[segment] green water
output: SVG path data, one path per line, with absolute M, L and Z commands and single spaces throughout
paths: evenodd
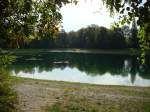
M 12 65 L 8 67 L 8 70 L 12 71 L 13 75 L 20 77 L 24 77 L 38 79 L 50 80 L 67 81 L 72 82 L 89 83 L 96 84 L 113 85 L 117 85 L 138 86 L 150 86 L 150 59 L 148 55 L 146 58 L 146 63 L 143 67 L 138 63 L 137 56 L 134 55 L 134 56 L 126 54 L 103 54 L 85 53 L 63 52 L 59 51 L 61 52 L 49 52 L 35 53 L 16 55 L 17 59 L 16 60 Z

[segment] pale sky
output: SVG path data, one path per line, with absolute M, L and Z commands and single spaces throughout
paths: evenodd
M 117 20 L 117 16 L 111 17 L 110 16 L 110 15 L 106 8 L 103 4 L 101 0 L 80 0 L 77 5 L 73 4 L 68 4 L 62 7 L 61 9 L 61 13 L 63 17 L 62 23 L 63 29 L 68 32 L 68 31 L 72 31 L 72 30 L 76 31 L 81 28 L 83 27 L 87 27 L 88 25 L 95 24 L 109 28 L 112 23 L 116 20 Z

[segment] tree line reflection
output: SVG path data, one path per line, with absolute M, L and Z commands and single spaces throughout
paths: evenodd
M 36 55 L 32 54 L 24 55 L 17 55 L 17 59 L 13 64 L 8 67 L 8 70 L 12 71 L 13 70 L 16 74 L 20 72 L 31 73 L 31 74 L 35 72 L 35 67 L 36 67 L 40 68 L 38 70 L 39 73 L 45 71 L 51 71 L 56 68 L 59 68 L 63 70 L 64 68 L 68 67 L 72 68 L 76 68 L 81 71 L 86 73 L 88 75 L 94 76 L 98 75 L 102 75 L 106 73 L 110 73 L 112 75 L 116 75 L 127 76 L 129 73 L 131 76 L 131 81 L 134 82 L 136 75 L 139 74 L 139 76 L 145 79 L 150 79 L 150 69 L 149 71 L 150 65 L 150 58 L 148 57 L 146 57 L 146 62 L 145 66 L 141 66 L 138 62 L 137 60 L 137 56 L 123 55 L 113 55 L 95 54 L 75 53 L 63 53 L 61 52 L 53 53 L 49 52 L 51 53 L 44 53 Z

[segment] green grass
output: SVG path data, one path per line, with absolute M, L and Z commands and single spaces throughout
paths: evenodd
M 110 99 L 103 99 L 94 101 L 94 100 L 86 98 L 86 97 L 71 96 L 67 96 L 67 97 L 63 99 L 63 101 L 58 102 L 52 106 L 51 106 L 47 112 L 150 112 L 150 101 L 139 101 L 126 100 L 122 99 L 122 102 L 120 99 L 117 103 L 115 100 L 113 101 Z
M 49 107 L 48 112 L 61 112 L 61 110 L 59 106 L 59 104 L 57 104 L 53 105 L 50 109 Z

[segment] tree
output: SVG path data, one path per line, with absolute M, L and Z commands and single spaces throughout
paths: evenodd
M 67 34 L 63 28 L 59 33 L 57 37 L 55 39 L 55 43 L 56 47 L 60 48 L 64 48 L 68 47 L 68 39 L 67 41 L 68 37 L 67 39 Z
M 107 34 L 107 30 L 108 32 L 107 28 L 103 27 L 100 27 L 100 31 L 98 35 L 98 40 L 97 40 L 99 43 L 99 48 L 109 48 L 109 36 Z M 112 34 L 112 33 L 111 32 L 111 34 Z
M 138 48 L 138 34 L 137 36 L 138 32 L 136 21 L 134 17 L 132 24 L 131 32 L 132 36 L 131 37 L 132 47 L 134 48 Z
M 128 43 L 129 42 L 125 41 L 126 39 L 121 29 L 121 28 L 108 29 L 104 27 L 100 27 L 96 25 L 91 25 L 86 28 L 82 28 L 79 30 L 75 32 L 72 31 L 67 33 L 67 32 L 63 31 L 65 30 L 59 32 L 55 38 L 46 38 L 46 37 L 39 40 L 40 39 L 34 39 L 30 42 L 26 44 L 21 46 L 23 48 L 81 48 L 98 49 L 117 49 L 126 48 Z
M 125 25 L 121 28 L 125 37 L 126 38 L 130 38 L 131 34 L 130 35 L 130 30 L 129 26 Z
M 122 18 L 122 19 L 121 23 L 123 24 L 127 22 L 127 23 L 131 22 L 134 18 L 137 18 L 137 23 L 140 27 L 139 32 L 139 42 L 141 49 L 148 48 L 150 48 L 150 29 L 149 31 L 150 27 L 150 1 L 148 0 L 103 0 L 103 3 L 107 5 L 106 6 L 110 11 L 111 15 L 112 14 L 115 12 L 121 13 L 120 14 L 120 18 Z
M 0 37 L 5 43 L 6 44 L 11 46 L 9 47 L 19 47 L 20 42 L 21 43 L 24 43 L 26 40 L 35 38 L 35 37 L 39 39 L 45 37 L 47 37 L 47 35 L 55 35 L 55 34 L 58 30 L 62 17 L 59 11 L 63 4 L 65 4 L 75 1 L 73 0 L 0 0 Z
M 139 47 L 140 47 L 142 52 L 141 55 L 142 61 L 140 62 L 145 63 L 144 59 L 143 59 L 145 56 L 145 52 L 144 54 L 145 49 L 150 48 L 150 0 L 103 0 L 103 3 L 107 5 L 106 6 L 109 10 L 112 15 L 114 12 L 118 12 L 120 14 L 120 18 L 122 19 L 120 23 L 122 24 L 126 23 L 130 23 L 133 19 L 133 18 L 137 18 L 137 24 L 140 28 L 139 29 L 138 35 L 139 39 Z

